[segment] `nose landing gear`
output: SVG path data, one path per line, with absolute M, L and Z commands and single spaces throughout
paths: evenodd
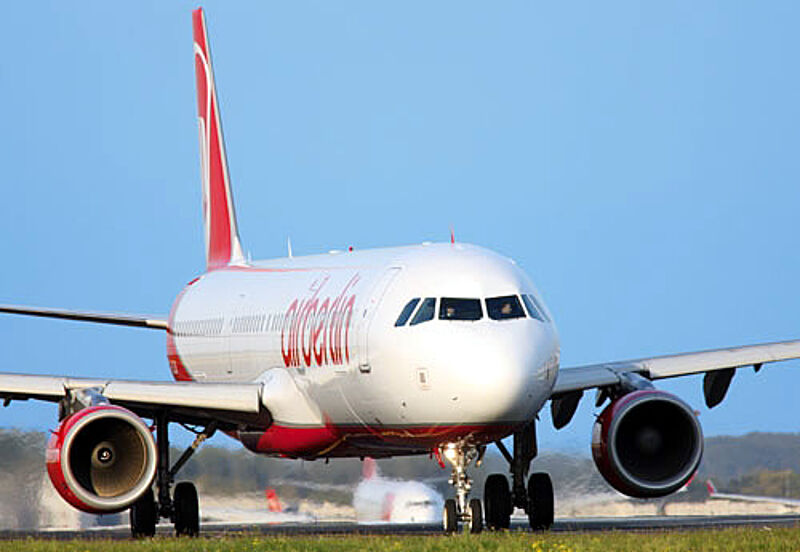
M 483 526 L 483 511 L 480 499 L 469 499 L 472 482 L 466 472 L 466 467 L 474 461 L 479 466 L 486 448 L 464 443 L 449 443 L 441 449 L 442 456 L 452 464 L 452 472 L 449 483 L 455 487 L 456 498 L 445 500 L 443 515 L 443 527 L 446 533 L 453 533 L 457 531 L 460 522 L 466 522 L 470 532 L 474 534 L 482 532 Z

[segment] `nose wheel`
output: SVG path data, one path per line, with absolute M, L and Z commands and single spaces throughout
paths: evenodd
M 462 443 L 450 443 L 441 449 L 441 455 L 452 464 L 452 471 L 449 483 L 455 488 L 456 498 L 446 500 L 443 512 L 443 528 L 446 533 L 456 533 L 461 522 L 466 523 L 470 533 L 476 534 L 481 532 L 483 528 L 483 513 L 481 501 L 477 499 L 469 499 L 472 482 L 466 472 L 467 466 L 475 460 L 479 464 L 486 448 Z

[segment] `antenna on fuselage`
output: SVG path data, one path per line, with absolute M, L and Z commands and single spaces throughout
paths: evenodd
M 293 258 L 292 246 L 290 237 L 287 237 L 287 244 L 288 254 L 288 258 Z

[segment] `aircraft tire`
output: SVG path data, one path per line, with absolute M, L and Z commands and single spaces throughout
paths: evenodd
M 157 507 L 152 489 L 148 489 L 130 508 L 130 522 L 132 538 L 146 538 L 153 537 L 155 534 L 158 515 L 157 514 Z
M 535 473 L 530 476 L 528 483 L 528 514 L 530 527 L 535 531 L 543 531 L 551 528 L 554 520 L 554 508 L 553 487 L 549 474 L 545 473 Z
M 511 500 L 511 494 L 507 477 L 502 474 L 496 473 L 488 476 L 484 488 L 484 502 L 486 526 L 490 530 L 508 529 L 510 526 L 510 519 L 512 507 Z
M 483 514 L 481 502 L 479 499 L 471 499 L 468 506 L 470 518 L 469 519 L 469 532 L 472 534 L 477 534 L 482 532 L 483 528 Z
M 193 483 L 189 482 L 181 482 L 176 485 L 173 499 L 174 511 L 175 532 L 178 537 L 184 536 L 195 537 L 199 536 L 199 514 L 198 497 L 196 489 Z
M 443 527 L 445 532 L 449 534 L 455 533 L 458 528 L 458 517 L 455 499 L 447 499 L 444 504 L 443 515 Z

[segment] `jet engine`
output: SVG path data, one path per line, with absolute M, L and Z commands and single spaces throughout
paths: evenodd
M 121 511 L 129 507 L 151 487 L 156 472 L 157 458 L 157 448 L 150 430 L 138 416 L 126 409 L 116 406 L 102 405 L 82 409 L 63 420 L 59 428 L 52 436 L 47 446 L 46 461 L 49 477 L 60 496 L 77 509 L 91 513 L 109 513 Z
M 671 394 L 653 389 L 646 389 L 628 393 L 612 401 L 598 417 L 593 429 L 592 440 L 592 452 L 595 463 L 603 477 L 617 490 L 629 496 L 640 498 L 665 496 L 679 489 L 687 483 L 696 471 L 701 459 L 703 447 L 702 429 L 693 410 L 684 402 Z

